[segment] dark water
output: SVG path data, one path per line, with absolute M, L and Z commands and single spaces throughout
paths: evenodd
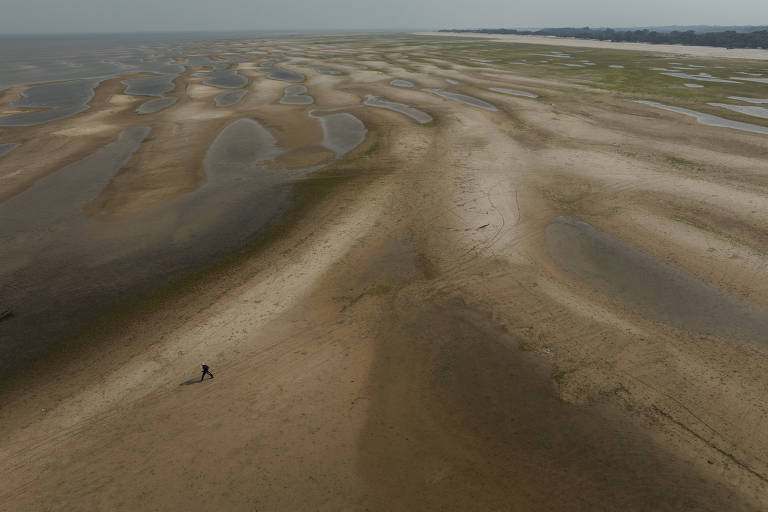
M 40 108 L 45 109 L 40 111 L 12 115 L 0 118 L 0 126 L 31 126 L 63 118 L 83 111 L 88 109 L 87 103 L 94 97 L 94 89 L 101 83 L 102 79 L 85 79 L 73 81 L 56 83 L 34 86 L 22 91 L 22 98 L 12 103 L 12 107 Z
M 390 81 L 391 85 L 399 87 L 410 88 L 414 87 L 414 83 L 407 80 L 397 79 Z
M 324 133 L 323 146 L 336 153 L 336 157 L 340 158 L 363 142 L 367 133 L 365 126 L 358 118 L 351 114 L 347 113 L 338 113 L 320 116 L 310 115 L 320 119 Z
M 305 94 L 309 91 L 305 86 L 301 85 L 288 86 L 284 91 L 284 95 L 279 102 L 282 104 L 305 105 L 314 103 L 314 99 L 312 96 Z
M 337 75 L 343 75 L 344 73 L 340 71 L 322 65 L 303 63 L 298 65 L 300 65 L 314 69 L 319 72 L 324 74 Z
M 275 67 L 272 67 L 270 72 L 267 74 L 268 78 L 275 80 L 297 83 L 298 82 L 302 82 L 306 79 L 303 75 L 290 71 Z
M 83 214 L 84 206 L 99 195 L 149 132 L 145 127 L 123 131 L 117 140 L 84 159 L 68 166 L 39 181 L 28 190 L 0 204 L 0 307 L 13 307 L 15 315 L 0 327 L 0 370 L 35 357 L 73 325 L 86 321 L 119 302 L 119 298 L 157 285 L 184 270 L 232 251 L 255 239 L 271 221 L 275 220 L 291 206 L 292 187 L 279 185 L 296 178 L 290 174 L 266 170 L 262 163 L 280 152 L 268 132 L 254 121 L 240 120 L 226 127 L 212 145 L 205 160 L 207 185 L 171 203 L 133 219 L 110 221 L 92 219 Z
M 248 84 L 248 79 L 242 75 L 241 75 L 235 70 L 227 70 L 223 71 L 214 71 L 206 74 L 208 78 L 202 83 L 221 88 L 238 88 L 243 87 Z
M 141 105 L 136 109 L 136 113 L 142 115 L 151 114 L 165 109 L 175 104 L 178 98 L 172 97 L 151 99 Z
M 269 130 L 253 119 L 243 118 L 226 125 L 211 145 L 204 159 L 206 185 L 171 202 L 133 218 L 107 221 L 86 216 L 83 209 L 105 188 L 150 132 L 148 128 L 132 128 L 121 133 L 118 139 L 89 156 L 37 181 L 32 187 L 0 205 L 0 308 L 12 307 L 16 314 L 0 327 L 0 371 L 19 366 L 37 357 L 78 325 L 83 325 L 121 302 L 122 298 L 161 285 L 170 279 L 249 244 L 289 211 L 293 204 L 294 182 L 316 169 L 271 170 L 266 165 L 283 151 Z M 325 132 L 323 144 L 341 156 L 365 139 L 365 126 L 351 114 L 333 114 L 317 118 Z
M 124 92 L 126 94 L 145 96 L 161 96 L 165 93 L 171 91 L 175 88 L 174 81 L 177 75 L 158 75 L 154 76 L 126 79 L 121 82 L 126 85 Z
M 221 93 L 214 98 L 215 105 L 218 107 L 226 107 L 231 106 L 239 102 L 247 93 L 247 89 L 242 89 L 238 90 Z
M 206 41 L 236 39 L 237 34 L 207 33 L 186 33 L 149 34 L 109 34 L 49 36 L 39 35 L 0 35 L 0 89 L 17 84 L 73 80 L 87 78 L 110 77 L 133 72 L 152 72 L 160 74 L 177 74 L 184 71 L 184 65 L 173 62 L 174 57 L 183 57 L 198 50 Z
M 662 322 L 691 333 L 724 337 L 746 342 L 761 348 L 768 348 L 768 312 L 749 303 L 731 296 L 680 269 L 666 263 L 584 222 L 560 216 L 546 227 L 546 239 L 550 257 L 561 268 L 590 287 L 614 299 L 649 319 Z

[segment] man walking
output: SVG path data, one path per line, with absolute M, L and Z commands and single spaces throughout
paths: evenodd
M 201 362 L 202 369 L 202 373 L 200 382 L 202 382 L 203 381 L 206 374 L 210 376 L 211 379 L 215 378 L 214 377 L 212 373 L 210 371 L 208 366 L 203 362 Z

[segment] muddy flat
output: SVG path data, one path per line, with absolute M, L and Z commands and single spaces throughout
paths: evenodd
M 768 509 L 768 130 L 764 105 L 763 54 L 537 40 L 408 34 L 345 34 L 144 41 L 80 48 L 63 67 L 59 48 L 0 64 L 0 347 L 0 500 L 2 510 L 197 510 L 295 510 L 759 511 Z M 202 360 L 216 377 L 200 382 Z

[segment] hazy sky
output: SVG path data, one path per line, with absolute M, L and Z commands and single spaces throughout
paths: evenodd
M 24 33 L 108 32 L 186 30 L 377 29 L 497 27 L 608 26 L 679 25 L 712 24 L 725 25 L 768 24 L 768 0 L 414 0 L 101 0 L 1 0 L 0 34 Z

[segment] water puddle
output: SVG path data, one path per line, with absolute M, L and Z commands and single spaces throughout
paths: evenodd
M 622 65 L 609 65 L 609 68 L 616 69 L 624 69 L 624 66 Z
M 614 299 L 653 321 L 658 321 L 695 334 L 717 336 L 745 341 L 762 348 L 768 347 L 768 313 L 751 304 L 731 296 L 680 269 L 666 263 L 584 222 L 560 216 L 547 226 L 545 234 L 549 255 L 553 262 L 566 272 L 595 290 Z
M 496 107 L 480 99 L 467 95 L 446 91 L 439 89 L 423 89 L 424 91 L 432 93 L 442 97 L 474 106 L 491 111 L 499 111 Z
M 419 123 L 423 124 L 431 122 L 433 119 L 430 115 L 422 111 L 404 104 L 387 101 L 373 95 L 367 95 L 363 103 L 368 106 L 382 108 L 398 112 L 407 116 Z
M 754 98 L 735 96 L 730 96 L 727 98 L 731 99 L 750 103 L 755 104 L 768 104 L 768 98 Z
M 356 117 L 348 113 L 338 113 L 320 116 L 314 115 L 311 111 L 309 116 L 320 120 L 324 132 L 324 136 L 322 146 L 334 152 L 337 158 L 340 158 L 363 142 L 367 134 L 367 130 L 362 122 Z
M 488 90 L 495 92 L 504 94 L 524 97 L 531 98 L 538 98 L 539 95 L 532 93 L 513 89 L 501 88 L 492 87 Z
M 711 126 L 731 128 L 738 130 L 761 134 L 768 134 L 768 127 L 742 122 L 730 120 L 713 115 L 703 113 L 680 107 L 670 106 L 652 101 L 638 100 L 633 100 L 637 103 L 686 115 L 696 118 L 699 123 Z
M 343 75 L 344 73 L 340 71 L 321 65 L 316 65 L 303 63 L 305 64 L 300 64 L 300 65 L 314 69 L 320 73 L 334 75 Z
M 752 106 L 738 105 L 718 103 L 708 103 L 708 105 L 722 108 L 747 115 L 755 117 L 764 119 L 768 119 L 768 108 L 757 106 Z
M 314 98 L 311 96 L 306 94 L 308 91 L 307 87 L 300 85 L 288 86 L 284 91 L 284 95 L 280 102 L 281 104 L 302 105 L 308 105 L 314 103 Z
M 395 79 L 395 80 L 390 81 L 390 84 L 397 87 L 411 88 L 414 87 L 414 83 L 406 80 L 399 79 Z
M 243 57 L 237 56 L 236 56 L 225 55 L 220 57 L 221 59 L 231 63 L 241 63 L 249 61 L 247 60 L 249 59 Z
M 278 156 L 282 151 L 278 146 L 275 138 L 258 122 L 249 118 L 241 118 L 227 125 L 218 135 L 206 153 L 204 160 L 205 169 L 214 169 L 218 172 L 240 172 L 252 170 L 257 166 Z M 213 180 L 216 176 L 210 176 Z
M 16 143 L 0 143 L 0 158 L 1 158 L 9 153 L 21 145 L 22 144 Z
M 157 98 L 147 101 L 142 104 L 136 109 L 136 113 L 142 115 L 151 114 L 160 111 L 173 105 L 177 102 L 177 98 L 173 97 L 164 97 L 162 98 Z
M 446 82 L 452 85 L 459 85 L 460 83 L 458 81 L 451 79 L 446 79 Z
M 267 76 L 271 79 L 275 80 L 295 83 L 302 82 L 306 79 L 303 75 L 290 71 L 275 67 L 271 67 L 269 72 Z
M 486 59 L 474 58 L 470 58 L 469 60 L 474 62 L 483 63 L 491 63 L 498 62 L 501 60 L 499 59 Z
M 704 88 L 704 86 L 699 84 L 685 83 L 684 86 L 690 88 Z
M 227 70 L 223 71 L 215 71 L 207 73 L 208 78 L 203 83 L 206 85 L 222 88 L 238 88 L 243 87 L 248 84 L 248 79 L 242 75 L 241 75 L 235 70 Z
M 175 87 L 174 81 L 177 75 L 158 75 L 156 76 L 144 77 L 122 80 L 121 83 L 125 84 L 124 94 L 143 96 L 162 96 L 164 93 L 172 91 Z
M 577 68 L 581 68 L 586 67 L 582 64 L 566 63 L 568 64 L 563 64 L 564 66 Z
M 184 66 L 195 67 L 209 67 L 215 70 L 220 67 L 222 63 L 214 61 L 206 56 L 202 56 L 199 55 L 195 56 L 188 56 L 184 62 Z M 226 66 L 228 65 L 225 61 L 224 64 Z
M 739 77 L 731 77 L 732 79 L 741 81 L 745 81 L 768 84 L 768 78 L 761 78 Z
M 221 93 L 214 98 L 214 102 L 217 107 L 228 107 L 233 105 L 237 103 L 246 95 L 247 91 L 245 88 L 237 90 Z
M 663 72 L 662 75 L 692 80 L 709 82 L 726 83 L 740 83 L 735 81 L 726 79 L 716 78 L 711 76 L 697 75 L 693 75 L 685 73 L 673 72 Z
M 89 79 L 33 86 L 21 92 L 22 98 L 12 103 L 12 107 L 33 108 L 42 108 L 47 110 L 17 114 L 0 118 L 0 126 L 31 126 L 59 119 L 73 115 L 88 109 L 88 104 L 94 95 L 94 89 L 101 83 L 102 79 Z

